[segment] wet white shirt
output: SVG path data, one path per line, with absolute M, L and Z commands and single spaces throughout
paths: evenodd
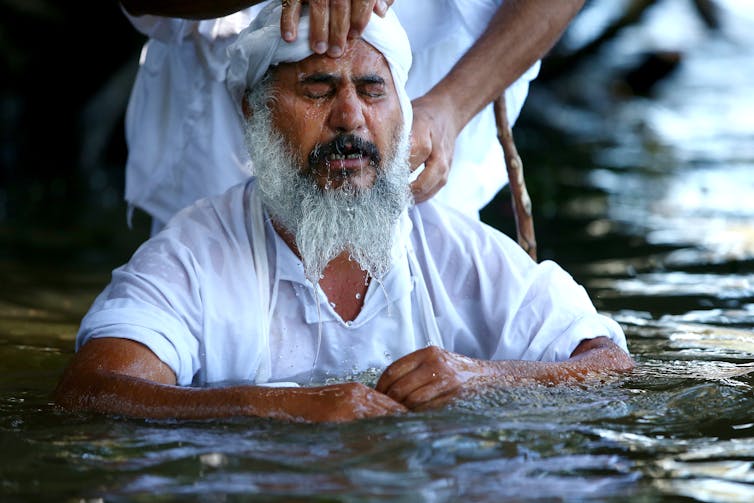
M 126 169 L 126 199 L 131 207 L 139 207 L 161 222 L 165 222 L 177 211 L 201 197 L 218 194 L 247 178 L 252 169 L 244 143 L 239 115 L 225 85 L 227 62 L 226 48 L 265 4 L 261 4 L 218 19 L 198 21 L 146 16 L 129 18 L 136 28 L 150 38 L 142 52 L 140 68 L 131 94 L 126 117 L 126 135 L 129 151 Z M 481 34 L 502 0 L 413 0 L 397 2 L 392 6 L 406 30 L 411 43 L 414 61 L 407 85 L 408 96 L 413 99 L 425 93 L 445 75 Z M 435 198 L 478 219 L 478 213 L 508 181 L 502 151 L 497 139 L 493 112 L 491 104 L 473 119 L 458 137 L 448 183 Z M 515 122 L 527 95 L 529 82 L 537 76 L 538 62 L 505 92 L 510 124 Z
M 77 338 L 77 348 L 93 337 L 123 337 L 145 344 L 175 372 L 179 385 L 237 382 L 261 383 L 283 381 L 303 384 L 379 371 L 402 356 L 431 343 L 474 358 L 565 361 L 582 339 L 605 336 L 626 350 L 625 336 L 616 322 L 596 312 L 585 290 L 554 262 L 534 263 L 515 242 L 491 227 L 431 201 L 409 209 L 399 220 L 392 267 L 381 282 L 371 281 L 360 312 L 353 322 L 343 322 L 318 285 L 315 289 L 304 277 L 302 264 L 272 228 L 254 194 L 254 179 L 219 196 L 205 199 L 179 213 L 166 229 L 142 245 L 127 264 L 113 271 L 112 279 L 83 320 Z

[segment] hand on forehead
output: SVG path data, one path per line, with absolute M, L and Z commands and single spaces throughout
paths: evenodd
M 233 97 L 239 105 L 239 113 L 245 92 L 257 84 L 269 69 L 282 63 L 300 62 L 313 54 L 308 42 L 309 16 L 308 8 L 301 11 L 296 42 L 289 43 L 282 40 L 280 34 L 280 21 L 282 10 L 281 4 L 272 2 L 263 9 L 247 29 L 243 30 L 236 41 L 228 48 L 229 64 L 226 82 Z M 396 15 L 389 9 L 384 17 L 372 16 L 360 37 L 379 51 L 387 62 L 404 117 L 404 122 L 410 126 L 412 119 L 412 109 L 405 87 L 411 62 L 411 50 L 408 38 Z
M 346 0 L 335 2 L 312 2 L 309 14 L 309 45 L 314 53 L 322 54 L 326 52 L 329 56 L 338 57 L 343 53 L 347 39 L 357 38 L 365 29 L 373 12 L 379 16 L 384 17 L 393 0 Z M 281 36 L 288 42 L 294 41 L 298 34 L 298 28 L 303 3 L 309 3 L 304 0 L 282 0 L 281 27 Z

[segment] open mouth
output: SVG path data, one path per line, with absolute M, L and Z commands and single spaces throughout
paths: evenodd
M 365 168 L 376 168 L 381 163 L 381 157 L 378 149 L 374 144 L 354 135 L 342 135 L 327 144 L 318 144 L 309 155 L 309 164 L 311 172 L 331 178 L 346 178 L 360 172 Z

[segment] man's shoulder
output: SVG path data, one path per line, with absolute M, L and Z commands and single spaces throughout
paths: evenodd
M 476 304 L 476 310 L 481 304 L 490 302 L 490 297 L 481 295 L 483 291 L 501 291 L 510 292 L 525 284 L 524 279 L 537 265 L 516 242 L 502 232 L 481 221 L 438 203 L 428 202 L 416 206 L 411 211 L 413 227 L 411 241 L 417 262 L 423 273 L 423 277 L 437 288 L 442 288 L 453 301 Z
M 522 255 L 526 255 L 517 243 L 504 233 L 488 224 L 441 203 L 430 200 L 413 207 L 410 213 L 413 225 L 413 238 L 414 242 L 427 247 L 431 254 L 454 254 L 466 256 L 479 253 L 524 260 Z
M 245 234 L 248 217 L 249 203 L 253 194 L 253 180 L 251 179 L 228 188 L 224 193 L 202 198 L 179 211 L 168 223 L 165 230 L 182 233 L 211 235 L 217 232 L 222 233 L 226 238 L 241 233 Z
M 438 201 L 431 200 L 415 205 L 411 214 L 415 223 L 419 222 L 425 229 L 429 228 L 446 231 L 452 236 L 458 236 L 467 239 L 478 237 L 499 239 L 500 238 L 507 239 L 506 235 L 499 230 L 480 220 Z

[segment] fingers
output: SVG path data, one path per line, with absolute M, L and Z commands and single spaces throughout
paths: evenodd
M 446 185 L 450 169 L 450 164 L 441 158 L 435 158 L 435 156 L 430 156 L 425 163 L 425 168 L 413 183 L 411 183 L 411 189 L 415 203 L 420 203 L 429 199 L 435 195 L 441 189 Z
M 326 54 L 331 57 L 340 57 L 344 52 L 347 40 L 359 37 L 365 29 L 373 12 L 383 17 L 395 0 L 307 0 L 310 5 L 310 28 L 309 43 L 313 52 L 317 54 Z M 285 41 L 292 42 L 297 38 L 298 32 L 297 28 L 301 13 L 301 6 L 306 0 L 284 0 L 281 18 L 281 35 Z
M 401 358 L 390 365 L 381 375 L 374 389 L 386 395 L 392 386 L 399 380 L 417 369 L 422 363 L 421 359 L 417 358 L 417 353 L 415 352 Z
M 406 407 L 385 395 L 360 383 L 352 382 L 347 382 L 315 388 L 310 388 L 304 391 L 313 396 L 314 400 L 305 403 L 306 410 L 303 416 L 307 420 L 315 422 L 341 422 L 370 417 L 375 417 L 402 413 L 407 411 Z
M 432 140 L 428 129 L 423 129 L 421 125 L 421 119 L 415 116 L 410 137 L 410 146 L 409 163 L 411 171 L 415 170 L 427 160 L 432 152 Z
M 420 203 L 432 197 L 446 185 L 450 171 L 452 159 L 445 152 L 440 143 L 432 143 L 431 135 L 427 134 L 423 137 L 418 137 L 415 141 L 412 136 L 411 152 L 409 162 L 412 170 L 424 163 L 424 169 L 411 184 L 411 189 L 415 203 Z
M 438 406 L 452 399 L 461 387 L 463 383 L 455 369 L 448 365 L 448 359 L 449 353 L 435 346 L 430 346 L 410 354 L 398 360 L 386 369 L 380 378 L 375 389 L 411 409 L 426 408 L 430 406 Z
M 461 388 L 461 382 L 457 380 L 453 374 L 433 371 L 429 368 L 422 368 L 415 373 L 405 376 L 393 384 L 387 393 L 389 397 L 405 406 L 411 410 L 418 410 L 431 408 L 445 404 L 453 398 Z
M 425 366 L 410 374 L 405 376 L 393 383 L 393 384 L 387 392 L 387 396 L 413 410 L 419 408 L 441 396 L 445 396 L 450 394 L 461 385 L 448 377 L 448 375 L 441 372 L 434 371 L 427 366 Z
M 400 403 L 381 393 L 373 392 L 369 403 L 369 412 L 368 416 L 395 414 L 407 412 L 407 407 Z
M 287 42 L 293 42 L 297 37 L 298 33 L 298 25 L 300 18 L 302 0 L 287 0 L 282 3 L 281 26 L 281 37 Z
M 373 10 L 377 13 L 377 5 L 379 2 L 375 3 L 375 0 L 353 0 L 351 3 L 350 22 L 350 26 L 348 29 L 348 38 L 357 38 L 361 36 L 368 23 Z
M 324 54 L 328 49 L 328 41 L 330 32 L 329 28 L 330 24 L 330 1 L 326 0 L 310 0 L 310 33 L 309 40 L 312 51 L 316 54 Z M 333 3 L 344 3 L 342 1 L 332 0 Z
M 389 8 L 394 2 L 394 0 L 377 0 L 375 4 L 373 9 L 375 13 L 381 17 L 384 17 L 387 12 Z
M 452 128 L 448 127 L 448 115 L 434 100 L 423 97 L 412 101 L 414 116 L 411 133 L 411 149 L 409 158 L 410 168 L 414 170 L 423 163 L 424 168 L 417 178 L 411 183 L 411 189 L 416 203 L 420 203 L 434 196 L 447 182 L 451 167 L 453 151 L 455 144 L 456 134 Z

